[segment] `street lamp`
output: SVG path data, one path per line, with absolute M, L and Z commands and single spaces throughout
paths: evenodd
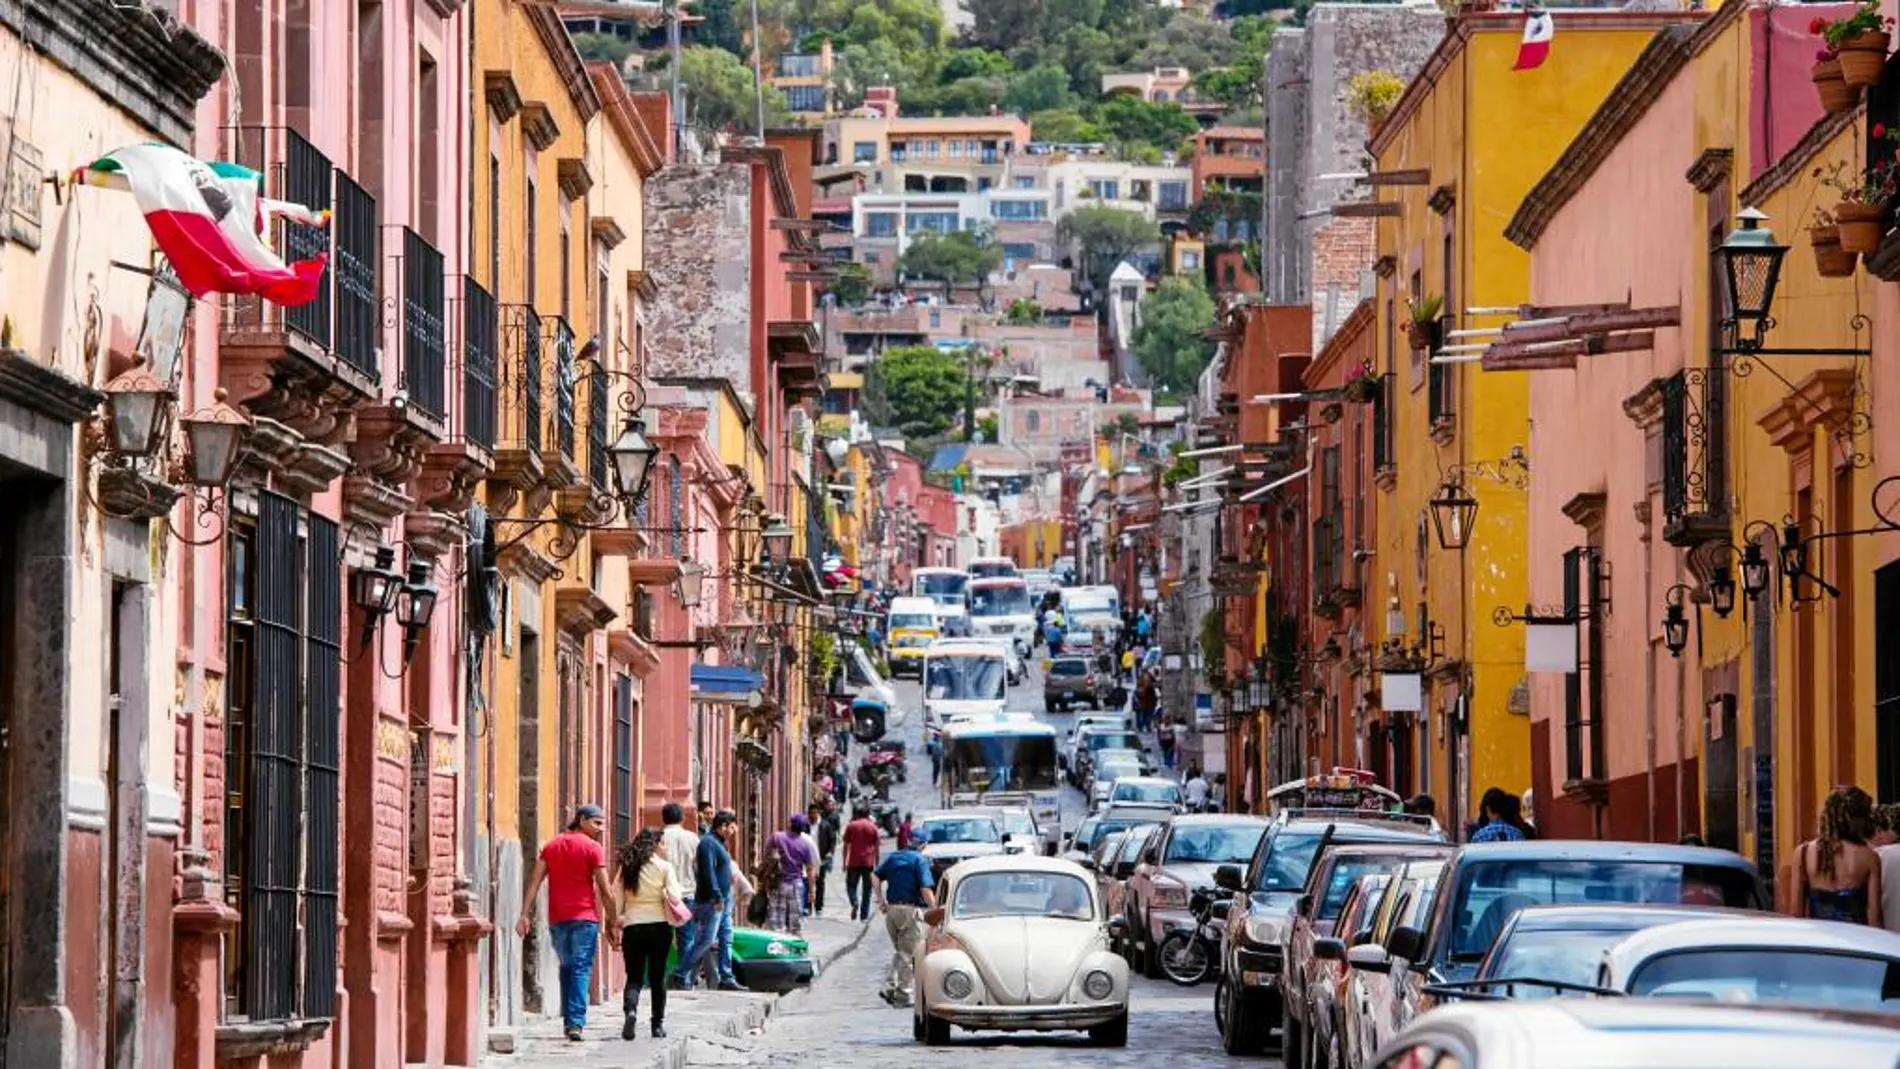
M 1729 566 L 1727 563 L 1713 566 L 1707 586 L 1711 605 L 1718 617 L 1725 619 L 1733 612 L 1736 604 L 1736 583 Z
M 776 567 L 783 567 L 787 562 L 794 533 L 781 514 L 767 514 L 766 524 L 761 534 L 761 540 L 766 561 Z
M 618 488 L 623 499 L 635 502 L 644 491 L 650 470 L 659 450 L 645 435 L 644 420 L 637 416 L 630 416 L 624 421 L 622 433 L 608 450 L 613 464 Z
M 1754 207 L 1747 207 L 1737 214 L 1739 226 L 1729 234 L 1717 251 L 1726 283 L 1724 298 L 1727 316 L 1726 325 L 1733 329 L 1735 345 L 1745 350 L 1759 349 L 1772 322 L 1769 313 L 1778 283 L 1782 261 L 1789 248 L 1777 242 L 1772 231 L 1761 225 L 1768 217 Z
M 196 487 L 223 488 L 235 473 L 252 427 L 251 421 L 226 401 L 227 392 L 220 388 L 215 391 L 213 404 L 208 408 L 191 413 L 182 420 L 188 455 L 187 478 Z
M 697 608 L 701 603 L 706 571 L 703 566 L 691 560 L 681 561 L 679 577 L 676 582 L 676 593 L 684 608 Z
M 132 366 L 109 382 L 103 389 L 111 450 L 123 457 L 147 457 L 156 450 L 161 440 L 162 416 L 172 393 L 146 367 L 143 359 L 137 359 Z
M 411 560 L 407 583 L 403 586 L 395 608 L 396 619 L 404 628 L 405 664 L 411 659 L 424 629 L 428 627 L 437 601 L 438 591 L 430 581 L 433 569 L 432 562 Z
M 1665 592 L 1665 616 L 1662 623 L 1664 644 L 1673 656 L 1679 658 L 1688 641 L 1688 622 L 1684 608 L 1684 600 L 1691 590 L 1684 584 L 1676 584 Z
M 403 589 L 402 575 L 394 569 L 395 549 L 383 544 L 376 548 L 373 565 L 357 568 L 351 576 L 351 599 L 353 604 L 365 613 L 367 631 L 374 628 L 380 619 L 395 609 Z
M 1460 481 L 1454 480 L 1442 484 L 1438 492 L 1430 501 L 1433 521 L 1438 541 L 1443 549 L 1461 551 L 1465 549 L 1469 540 L 1473 521 L 1478 508 L 1478 502 L 1465 491 Z
M 1743 593 L 1748 600 L 1752 601 L 1758 598 L 1767 590 L 1769 581 L 1769 565 L 1759 542 L 1749 538 L 1742 551 L 1741 564 L 1741 579 Z
M 1782 525 L 1778 550 L 1780 570 L 1784 578 L 1793 580 L 1807 575 L 1809 558 L 1801 526 L 1789 519 Z

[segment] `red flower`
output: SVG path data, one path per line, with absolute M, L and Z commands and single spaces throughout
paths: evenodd
M 1825 20 L 1818 17 L 1812 19 L 1809 25 L 1809 30 L 1810 34 L 1818 35 L 1823 32 L 1827 24 Z
M 1876 138 L 1884 138 L 1886 135 L 1886 129 L 1883 123 L 1876 123 L 1872 129 L 1872 136 Z

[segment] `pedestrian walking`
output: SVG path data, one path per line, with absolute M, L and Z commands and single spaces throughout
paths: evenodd
M 912 813 L 905 812 L 898 828 L 896 836 L 898 848 L 902 849 L 913 842 Z
M 872 898 L 873 873 L 878 864 L 881 841 L 879 829 L 871 817 L 869 807 L 860 805 L 854 808 L 852 821 L 843 830 L 847 895 L 852 921 L 868 920 Z
M 587 989 L 604 917 L 609 933 L 617 933 L 615 896 L 607 876 L 605 851 L 599 840 L 604 835 L 605 816 L 600 806 L 580 805 L 565 830 L 542 847 L 532 872 L 515 932 L 525 940 L 531 930 L 534 905 L 544 880 L 548 888 L 548 930 L 559 965 L 562 1020 L 569 1041 L 580 1041 L 587 1014 Z
M 732 892 L 730 874 L 732 862 L 726 841 L 736 817 L 726 812 L 723 825 L 717 813 L 705 825 L 696 844 L 694 869 L 695 891 L 691 898 L 693 940 L 679 956 L 672 978 L 676 987 L 683 990 L 693 990 L 701 965 L 718 944 L 722 925 L 727 926 Z
M 1435 799 L 1431 795 L 1420 793 L 1402 805 L 1405 813 L 1424 816 L 1435 819 L 1437 811 Z
M 816 861 L 815 850 L 807 844 L 804 835 L 809 829 L 809 822 L 803 813 L 795 813 L 790 818 L 786 829 L 775 832 L 767 841 L 762 881 L 766 885 L 769 905 L 767 924 L 772 928 L 792 934 L 802 934 L 802 891 L 804 883 Z
M 827 806 L 814 815 L 819 864 L 813 898 L 813 911 L 822 916 L 825 906 L 827 879 L 834 863 L 839 837 L 839 823 L 835 811 Z
M 663 826 L 661 837 L 666 846 L 666 858 L 673 871 L 683 899 L 689 903 L 694 901 L 696 893 L 696 855 L 700 837 L 683 827 L 684 811 L 680 804 L 669 802 L 664 805 L 661 812 Z M 686 958 L 697 936 L 694 923 L 690 919 L 684 924 L 674 929 L 677 954 L 682 960 Z
M 928 861 L 911 845 L 905 844 L 877 867 L 877 899 L 892 946 L 892 959 L 880 997 L 894 1008 L 911 1005 L 913 980 L 913 954 L 922 937 L 922 912 L 935 905 L 934 879 Z
M 811 858 L 804 875 L 800 891 L 801 907 L 805 916 L 810 916 L 814 913 L 813 905 L 814 891 L 821 856 L 816 839 L 812 832 L 814 818 L 807 814 L 804 828 L 798 830 L 799 838 L 807 848 Z
M 733 965 L 732 948 L 732 935 L 734 919 L 745 914 L 749 907 L 749 900 L 754 896 L 755 887 L 735 857 L 730 863 L 729 870 L 732 881 L 733 899 L 729 904 L 722 926 L 716 951 L 719 986 L 723 991 L 729 983 L 734 990 L 742 986 L 737 983 Z
M 1209 783 L 1197 765 L 1190 765 L 1187 771 L 1187 777 L 1183 788 L 1189 812 L 1202 812 L 1206 807 L 1209 794 Z
M 1480 801 L 1481 819 L 1468 835 L 1467 841 L 1471 843 L 1522 841 L 1527 838 L 1521 826 L 1521 817 L 1518 811 L 1521 803 L 1517 797 L 1497 787 L 1492 787 L 1485 792 Z
M 1175 760 L 1177 740 L 1175 722 L 1170 718 L 1162 716 L 1156 728 L 1158 745 L 1166 768 L 1172 770 L 1175 766 Z
M 939 783 L 942 774 L 943 754 L 943 744 L 940 736 L 933 735 L 926 742 L 926 751 L 929 757 L 931 765 L 931 782 L 934 787 Z
M 1143 672 L 1135 693 L 1134 702 L 1138 731 L 1144 732 L 1148 731 L 1159 705 L 1158 675 L 1152 670 Z
M 1809 918 L 1885 927 L 1883 873 L 1883 860 L 1868 841 L 1876 832 L 1873 800 L 1862 788 L 1845 784 L 1832 790 L 1823 804 L 1817 836 L 1798 845 L 1792 860 L 1793 877 L 1787 912 Z
M 649 828 L 643 830 L 621 850 L 619 858 L 621 946 L 627 985 L 623 993 L 623 1041 L 636 1039 L 638 1010 L 643 988 L 652 988 L 651 1034 L 663 1039 L 667 989 L 666 962 L 672 946 L 674 925 L 686 908 L 662 833 Z M 570 1030 L 569 1039 L 579 1039 L 577 1032 Z

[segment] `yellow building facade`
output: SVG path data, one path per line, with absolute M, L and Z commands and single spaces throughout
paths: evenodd
M 1440 819 L 1460 823 L 1475 816 L 1477 798 L 1490 786 L 1521 794 L 1531 783 L 1523 627 L 1493 625 L 1497 608 L 1523 613 L 1527 593 L 1525 481 L 1537 458 L 1518 463 L 1528 438 L 1528 387 L 1521 375 L 1481 374 L 1474 365 L 1430 358 L 1442 347 L 1482 338 L 1453 332 L 1494 328 L 1516 317 L 1530 296 L 1529 257 L 1502 234 L 1510 211 L 1539 180 L 1658 29 L 1693 16 L 1675 13 L 1565 10 L 1556 15 L 1557 41 L 1542 67 L 1513 71 L 1523 29 L 1521 13 L 1462 14 L 1369 144 L 1375 162 L 1379 219 L 1379 369 L 1387 374 L 1387 441 L 1378 475 L 1376 567 L 1366 603 L 1390 607 L 1370 614 L 1379 640 L 1414 656 L 1423 673 L 1421 710 L 1386 710 L 1393 728 L 1411 732 L 1406 746 L 1415 761 L 1410 787 L 1441 799 Z M 1477 506 L 1462 532 L 1453 510 L 1438 510 L 1447 537 L 1441 539 L 1431 502 L 1448 484 Z M 1408 341 L 1412 311 L 1435 300 L 1442 306 L 1429 346 Z

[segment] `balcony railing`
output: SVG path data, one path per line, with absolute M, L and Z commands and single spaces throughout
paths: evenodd
M 499 424 L 501 447 L 537 451 L 542 448 L 544 370 L 542 352 L 544 334 L 541 319 L 531 307 L 510 304 L 502 309 L 501 320 L 502 361 L 498 377 L 498 388 L 503 401 Z
M 590 373 L 588 391 L 588 421 L 587 434 L 588 452 L 587 467 L 590 483 L 597 492 L 605 492 L 610 484 L 610 476 L 607 449 L 609 430 L 608 400 L 609 378 L 605 369 L 597 366 Z
M 462 347 L 463 369 L 463 419 L 464 435 L 469 442 L 491 452 L 496 444 L 497 409 L 497 358 L 499 346 L 498 307 L 493 297 L 471 278 L 465 278 L 463 284 L 463 330 Z
M 333 219 L 335 250 L 332 266 L 335 283 L 335 355 L 353 367 L 372 376 L 379 374 L 379 324 L 376 268 L 379 261 L 379 230 L 376 200 L 370 194 L 339 170 L 335 176 L 335 207 Z
M 1449 364 L 1427 363 L 1428 418 L 1434 427 L 1441 422 L 1456 419 L 1456 385 L 1453 373 L 1455 366 Z M 1431 353 L 1428 348 L 1426 355 L 1429 361 Z
M 1380 375 L 1377 393 L 1373 400 L 1371 429 L 1373 465 L 1375 473 L 1394 465 L 1394 457 L 1392 447 L 1392 422 L 1391 399 L 1394 377 L 1390 372 Z
M 575 341 L 572 329 L 564 318 L 557 316 L 544 319 L 552 358 L 553 420 L 553 444 L 565 458 L 575 459 L 575 414 L 577 375 L 575 360 Z
M 228 129 L 231 159 L 267 176 L 266 186 L 285 201 L 301 205 L 314 212 L 332 209 L 335 168 L 329 159 L 300 134 L 286 127 L 246 126 Z M 333 271 L 327 268 L 315 299 L 301 305 L 285 307 L 253 297 L 231 297 L 227 302 L 226 329 L 241 333 L 286 331 L 302 337 L 320 349 L 329 350 L 332 340 L 332 299 Z M 332 230 L 278 218 L 274 244 L 286 261 L 294 262 L 332 253 Z
M 1316 599 L 1323 599 L 1342 586 L 1341 558 L 1343 554 L 1343 533 L 1339 515 L 1335 513 L 1314 520 L 1312 542 L 1314 595 Z
M 1661 381 L 1661 476 L 1666 540 L 1678 545 L 1694 545 L 1706 536 L 1717 536 L 1727 530 L 1727 500 L 1725 470 L 1725 376 L 1703 368 L 1686 368 Z
M 446 358 L 444 335 L 444 291 L 443 256 L 414 230 L 402 228 L 402 271 L 403 275 L 402 328 L 403 349 L 402 381 L 411 403 L 421 412 L 440 420 L 447 416 Z

